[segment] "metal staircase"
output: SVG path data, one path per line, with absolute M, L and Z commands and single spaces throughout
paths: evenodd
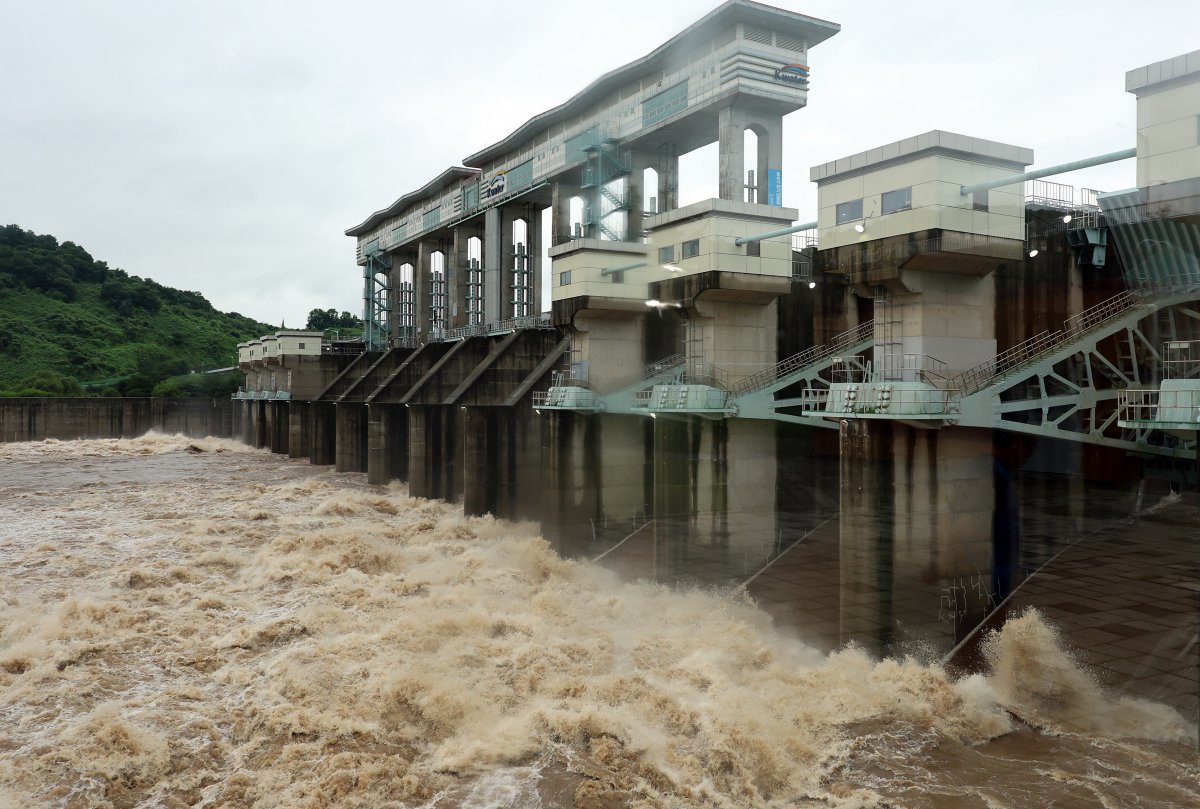
M 837 423 L 818 417 L 782 412 L 799 406 L 809 410 L 827 389 L 830 382 L 829 375 L 837 359 L 854 357 L 871 349 L 874 344 L 874 321 L 867 321 L 834 337 L 829 343 L 812 347 L 744 379 L 732 386 L 730 404 L 739 418 L 770 419 L 835 429 Z M 776 398 L 776 393 L 795 386 L 800 386 L 800 397 Z
M 945 423 L 998 429 L 1127 449 L 1136 452 L 1179 457 L 1195 457 L 1195 442 L 1153 430 L 1152 426 L 1121 427 L 1118 423 L 1118 400 L 1124 390 L 1156 382 L 1163 366 L 1159 345 L 1200 334 L 1200 290 L 1169 291 L 1127 290 L 1065 321 L 1063 330 L 1042 333 L 947 381 L 954 403 L 948 403 Z

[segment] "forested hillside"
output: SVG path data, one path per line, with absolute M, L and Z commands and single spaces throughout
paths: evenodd
M 272 327 L 235 313 L 219 313 L 200 293 L 173 289 L 108 266 L 78 245 L 9 225 L 0 229 L 0 368 L 0 391 L 12 393 L 44 392 L 54 394 L 83 392 L 147 396 L 155 385 L 174 375 L 236 364 L 236 343 L 273 331 Z M 176 383 L 172 392 L 208 392 L 198 381 L 194 391 Z

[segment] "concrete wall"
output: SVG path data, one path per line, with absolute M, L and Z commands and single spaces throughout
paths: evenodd
M 126 438 L 139 436 L 151 430 L 167 433 L 181 433 L 194 437 L 232 437 L 234 401 L 228 398 L 205 399 L 121 398 L 0 398 L 0 442 L 38 441 L 50 438 L 64 440 L 91 438 Z

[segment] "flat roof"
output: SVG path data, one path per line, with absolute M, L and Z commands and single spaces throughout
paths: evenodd
M 456 166 L 452 166 L 419 189 L 401 197 L 386 208 L 375 212 L 360 224 L 345 230 L 345 236 L 356 236 L 366 233 L 388 217 L 401 213 L 410 203 L 428 196 L 454 182 L 481 174 L 479 169 Z
M 641 73 L 650 72 L 665 60 L 669 52 L 708 38 L 731 23 L 742 22 L 756 23 L 804 39 L 810 48 L 840 32 L 841 25 L 749 0 L 728 0 L 711 12 L 645 56 L 601 76 L 565 103 L 531 118 L 504 139 L 464 159 L 464 165 L 477 166 L 508 153 L 538 131 L 560 121 L 580 115 L 590 105 Z
M 932 131 L 812 167 L 810 171 L 810 181 L 819 182 L 866 173 L 931 154 L 947 154 L 970 158 L 977 162 L 985 162 L 1021 171 L 1034 162 L 1033 149 L 939 130 Z
M 1200 80 L 1200 50 L 1156 62 L 1126 72 L 1126 91 L 1139 95 L 1147 91 L 1152 92 L 1161 88 L 1157 85 L 1186 83 L 1192 81 Z

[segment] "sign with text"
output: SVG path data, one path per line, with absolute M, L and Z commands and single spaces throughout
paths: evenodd
M 782 206 L 782 171 L 779 169 L 768 169 L 767 198 L 767 204 L 774 206 Z
M 507 189 L 507 175 L 503 170 L 489 179 L 480 183 L 480 198 L 485 201 L 503 195 Z
M 775 69 L 774 76 L 777 80 L 796 85 L 803 88 L 808 88 L 809 70 L 807 65 L 795 63 L 791 64 L 787 64 Z

